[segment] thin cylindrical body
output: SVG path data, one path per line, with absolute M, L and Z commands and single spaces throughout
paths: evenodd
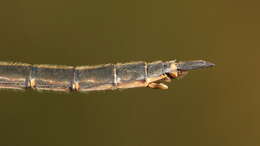
M 62 91 L 81 91 L 83 92 L 88 91 L 109 90 L 126 88 L 145 87 L 149 86 L 149 84 L 165 79 L 167 76 L 167 74 L 175 74 L 177 78 L 178 72 L 177 64 L 175 61 L 171 61 L 165 62 L 159 61 L 148 63 L 140 61 L 140 62 L 121 63 L 115 64 L 109 64 L 94 66 L 68 66 L 46 65 L 34 65 L 19 63 L 0 62 L 0 88 L 21 89 L 31 88 L 39 90 Z

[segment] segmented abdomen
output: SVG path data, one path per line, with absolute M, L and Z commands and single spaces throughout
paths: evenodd
M 121 64 L 110 64 L 95 66 L 81 66 L 77 67 L 69 66 L 41 65 L 33 65 L 20 63 L 16 63 L 0 62 L 0 88 L 5 88 L 20 89 L 31 88 L 41 90 L 66 91 L 82 91 L 105 90 L 109 90 L 121 88 L 145 87 L 149 83 L 158 80 L 162 79 L 161 77 L 169 67 L 168 64 L 160 61 L 150 63 L 140 62 L 136 62 Z

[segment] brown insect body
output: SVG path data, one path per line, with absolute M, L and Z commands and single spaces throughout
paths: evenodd
M 161 61 L 157 61 L 155 62 L 148 63 L 144 62 L 135 62 L 120 64 L 122 63 L 114 64 L 109 64 L 94 66 L 80 66 L 76 67 L 70 66 L 42 65 L 33 65 L 21 63 L 16 63 L 0 62 L 0 88 L 22 89 L 31 88 L 39 90 L 64 91 L 80 91 L 84 92 L 87 91 L 110 90 L 127 88 L 144 87 L 156 88 L 163 89 L 167 89 L 168 87 L 158 81 L 164 80 L 168 81 L 173 78 L 177 78 L 179 73 L 182 72 L 181 68 L 178 68 L 178 64 L 174 61 L 163 62 Z

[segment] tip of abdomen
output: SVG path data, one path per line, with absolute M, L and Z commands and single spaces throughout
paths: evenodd
M 177 69 L 177 70 L 184 71 L 194 70 L 198 69 L 207 68 L 215 66 L 215 64 L 207 61 L 201 60 L 194 60 L 192 61 L 184 61 L 176 63 Z

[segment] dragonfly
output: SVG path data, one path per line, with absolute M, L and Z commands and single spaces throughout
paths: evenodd
M 52 91 L 73 92 L 82 92 L 107 90 L 123 89 L 141 87 L 147 87 L 155 89 L 168 89 L 168 86 L 162 81 L 168 82 L 181 77 L 189 71 L 199 69 L 211 67 L 216 65 L 210 62 L 202 60 L 182 61 L 171 60 L 169 61 L 156 61 L 148 63 L 143 61 L 124 63 L 110 64 L 106 64 L 94 66 L 75 66 L 53 65 L 35 65 L 23 63 L 9 62 L 0 62 L 0 89 L 22 89 L 20 90 L 31 89 Z

